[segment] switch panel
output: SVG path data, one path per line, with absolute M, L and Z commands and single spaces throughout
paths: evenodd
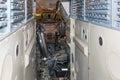
M 31 18 L 32 16 L 33 18 L 33 0 L 27 0 L 27 20 Z
M 112 12 L 111 14 L 112 9 L 112 5 L 110 4 L 112 4 L 112 0 L 86 0 L 86 6 L 85 19 L 90 22 L 100 25 L 105 26 L 109 26 L 109 28 L 112 24 L 111 25 L 112 17 Z
M 7 7 L 6 2 L 8 1 L 4 0 L 0 0 L 0 29 L 6 27 L 7 25 Z
M 11 0 L 11 26 L 18 25 L 18 23 L 24 22 L 23 21 L 25 18 L 25 9 L 24 11 L 25 5 L 24 7 L 25 1 L 23 0 Z

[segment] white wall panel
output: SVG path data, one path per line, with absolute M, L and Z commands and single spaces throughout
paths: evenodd
M 82 21 L 76 20 L 75 26 L 76 24 L 75 29 L 75 35 L 74 39 L 75 45 L 75 68 L 76 76 L 76 80 L 88 80 L 88 41 L 89 37 L 88 39 L 89 35 L 89 23 L 87 23 Z
M 75 45 L 73 39 L 73 38 L 75 34 L 75 21 L 76 20 L 72 19 L 70 21 L 71 26 L 70 24 L 70 40 L 71 38 L 70 45 L 70 58 L 71 62 L 70 60 L 71 64 L 71 80 L 76 80 L 75 77 L 76 79 L 75 75 L 76 77 L 75 71 L 75 67 L 74 69 L 75 62 L 74 64 L 75 60 Z
M 120 80 L 120 62 L 119 64 L 120 60 L 120 43 L 119 45 L 120 37 L 120 32 L 115 30 L 110 29 L 95 25 L 91 24 L 90 27 L 90 37 L 89 44 L 90 52 L 90 56 L 89 63 L 90 65 L 89 80 Z
M 24 68 L 25 72 L 24 79 L 27 80 L 35 80 L 35 76 L 36 78 L 35 73 L 36 75 L 35 70 L 35 57 L 36 59 L 35 54 L 36 49 L 35 48 L 36 44 L 35 46 L 36 40 L 36 25 L 35 20 L 33 20 L 29 22 L 24 29 L 24 34 L 23 32 L 25 42 L 24 43 L 24 47 L 25 47 L 24 51 L 25 61 Z M 27 41 L 27 46 L 26 44 Z M 25 37 L 26 36 L 28 37 Z
M 29 33 L 29 45 L 30 46 L 26 47 L 26 52 L 25 49 L 25 41 L 28 40 L 24 38 L 26 38 L 25 30 L 26 26 L 27 25 L 23 26 L 14 32 L 4 39 L 0 41 L 0 80 L 34 80 L 35 78 L 35 53 L 33 49 L 34 46 L 35 48 L 35 41 L 36 39 L 35 34 L 36 36 L 35 29 L 36 29 L 35 24 L 35 20 L 33 20 L 29 22 L 30 24 L 30 28 L 28 28 L 29 32 L 28 35 Z M 26 71 L 29 69 L 25 69 L 25 58 L 26 60 L 25 56 L 26 54 L 30 54 L 28 55 L 29 57 L 29 62 L 30 62 L 29 66 L 26 67 L 29 68 L 30 73 Z M 29 79 L 28 76 L 25 75 L 29 75 Z
M 0 46 L 2 47 L 0 53 L 1 55 L 2 53 L 1 58 L 2 59 L 4 60 L 1 60 L 2 66 L 1 71 L 2 69 L 1 74 L 1 80 L 19 80 L 23 79 L 24 72 L 23 67 L 24 69 L 24 59 L 23 50 L 23 46 L 22 39 L 23 41 L 22 31 L 24 30 L 20 29 L 18 30 L 2 41 L 1 42 L 2 44 Z M 11 77 L 8 77 L 9 76 Z

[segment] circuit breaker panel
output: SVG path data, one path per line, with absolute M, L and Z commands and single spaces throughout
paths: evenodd
M 120 30 L 120 0 L 72 0 L 71 3 L 71 17 L 75 19 L 77 19 L 91 23 L 105 27 L 107 27 L 113 29 Z
M 113 6 L 114 6 L 113 9 L 113 18 L 114 16 L 113 25 L 114 25 L 113 28 L 119 30 L 120 30 L 120 0 L 115 0 Z
M 1 11 L 0 18 L 0 28 L 8 26 L 7 25 L 6 19 L 7 17 L 7 13 L 6 15 L 7 8 L 6 1 L 4 1 L 0 3 L 0 13 Z
M 113 0 L 86 0 L 86 10 L 84 11 L 86 11 L 85 15 L 86 21 L 90 22 L 104 26 L 111 26 L 111 17 L 112 19 L 111 13 L 112 9 L 111 11 L 111 5 L 112 7 L 111 2 Z
M 78 7 L 77 14 L 78 12 L 77 16 L 78 14 L 78 19 L 83 20 L 84 20 L 85 16 L 85 0 L 79 0 L 78 5 L 79 5 Z
M 14 30 L 13 29 L 13 28 L 17 28 L 20 27 L 28 22 L 28 18 L 29 20 L 33 18 L 33 6 L 34 0 L 0 0 L 0 35 L 4 33 L 8 33 Z
M 84 20 L 85 16 L 85 0 L 72 0 L 71 3 L 71 9 L 72 7 L 71 12 L 71 16 L 76 19 Z
M 10 19 L 11 17 L 10 23 L 11 21 L 11 27 L 16 26 L 18 26 L 19 23 L 23 22 L 23 21 L 25 18 L 25 5 L 24 7 L 25 1 L 23 0 L 11 0 L 11 3 L 10 1 L 11 7 L 10 5 L 11 9 L 11 10 L 10 14 L 11 12 Z
M 27 20 L 31 18 L 33 15 L 33 0 L 27 0 Z
M 76 19 L 77 18 L 77 14 L 78 6 L 79 6 L 78 3 L 80 1 L 75 0 L 71 0 L 71 17 Z
M 5 29 L 3 28 L 7 27 L 7 1 L 5 0 L 0 0 L 0 29 Z

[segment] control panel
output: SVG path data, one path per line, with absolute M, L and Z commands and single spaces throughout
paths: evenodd
M 25 8 L 24 3 L 25 5 L 25 1 L 23 0 L 11 0 L 11 4 L 10 2 L 11 6 L 11 26 L 18 25 L 18 23 L 23 22 L 23 21 L 25 18 L 25 9 L 24 11 Z
M 85 15 L 85 20 L 99 25 L 106 26 L 111 26 L 112 24 L 111 23 L 112 15 L 111 10 L 112 12 L 112 0 L 86 0 L 86 5 L 85 12 L 86 10 Z
M 0 29 L 6 27 L 7 25 L 7 3 L 6 5 L 7 1 L 5 0 L 0 0 Z
M 27 0 L 27 20 L 31 18 L 32 16 L 33 18 L 33 0 Z

